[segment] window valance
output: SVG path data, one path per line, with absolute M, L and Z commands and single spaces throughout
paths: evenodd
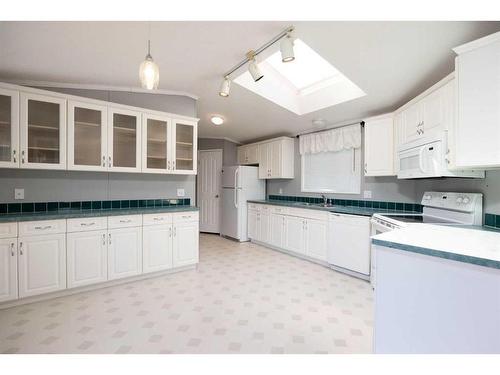
M 301 155 L 308 154 L 314 154 L 322 152 L 335 152 L 352 149 L 356 149 L 361 147 L 361 125 L 359 124 L 352 125 L 320 132 L 303 135 L 299 136 L 299 147 Z

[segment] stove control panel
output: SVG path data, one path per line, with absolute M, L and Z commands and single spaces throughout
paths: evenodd
M 482 194 L 476 193 L 440 192 L 425 192 L 423 196 L 421 204 L 426 207 L 431 207 L 452 210 L 467 212 L 473 212 L 477 210 L 482 210 Z

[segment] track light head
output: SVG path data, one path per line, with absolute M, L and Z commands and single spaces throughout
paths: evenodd
M 251 75 L 255 82 L 256 82 L 263 78 L 263 75 L 258 66 L 255 59 L 255 53 L 252 49 L 250 51 L 246 53 L 246 55 L 249 61 L 248 69 Z
M 230 92 L 230 88 L 231 82 L 229 78 L 229 77 L 226 76 L 222 82 L 220 87 L 219 94 L 222 97 L 228 97 Z
M 293 61 L 295 59 L 294 52 L 294 45 L 292 36 L 288 33 L 287 33 L 286 37 L 283 38 L 280 44 L 280 50 L 282 58 L 282 62 L 284 62 L 284 63 Z

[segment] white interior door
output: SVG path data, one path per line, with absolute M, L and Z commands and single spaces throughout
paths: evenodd
M 197 200 L 200 211 L 200 232 L 220 233 L 221 191 L 222 167 L 222 150 L 210 150 L 208 151 L 199 151 L 199 163 L 197 181 L 197 186 L 198 196 Z

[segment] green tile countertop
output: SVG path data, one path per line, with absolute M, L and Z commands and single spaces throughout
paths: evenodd
M 300 208 L 317 210 L 335 213 L 340 213 L 363 216 L 371 216 L 376 213 L 387 213 L 396 214 L 400 213 L 411 214 L 421 214 L 415 211 L 393 210 L 379 208 L 363 207 L 335 205 L 325 207 L 320 204 L 289 201 L 277 200 L 248 200 L 247 203 L 253 203 L 271 205 Z
M 500 232 L 486 228 L 475 226 L 443 225 L 423 224 L 418 224 L 372 236 L 372 244 L 399 251 L 410 252 L 489 268 L 500 269 Z
M 198 211 L 198 208 L 194 206 L 167 206 L 165 207 L 143 207 L 139 208 L 117 209 L 85 210 L 80 210 L 64 209 L 56 211 L 48 211 L 36 213 L 22 213 L 0 214 L 0 223 L 7 222 L 36 221 L 41 220 L 49 220 L 75 218 L 90 217 L 98 217 L 145 214 L 156 213 L 169 213 L 194 211 Z

